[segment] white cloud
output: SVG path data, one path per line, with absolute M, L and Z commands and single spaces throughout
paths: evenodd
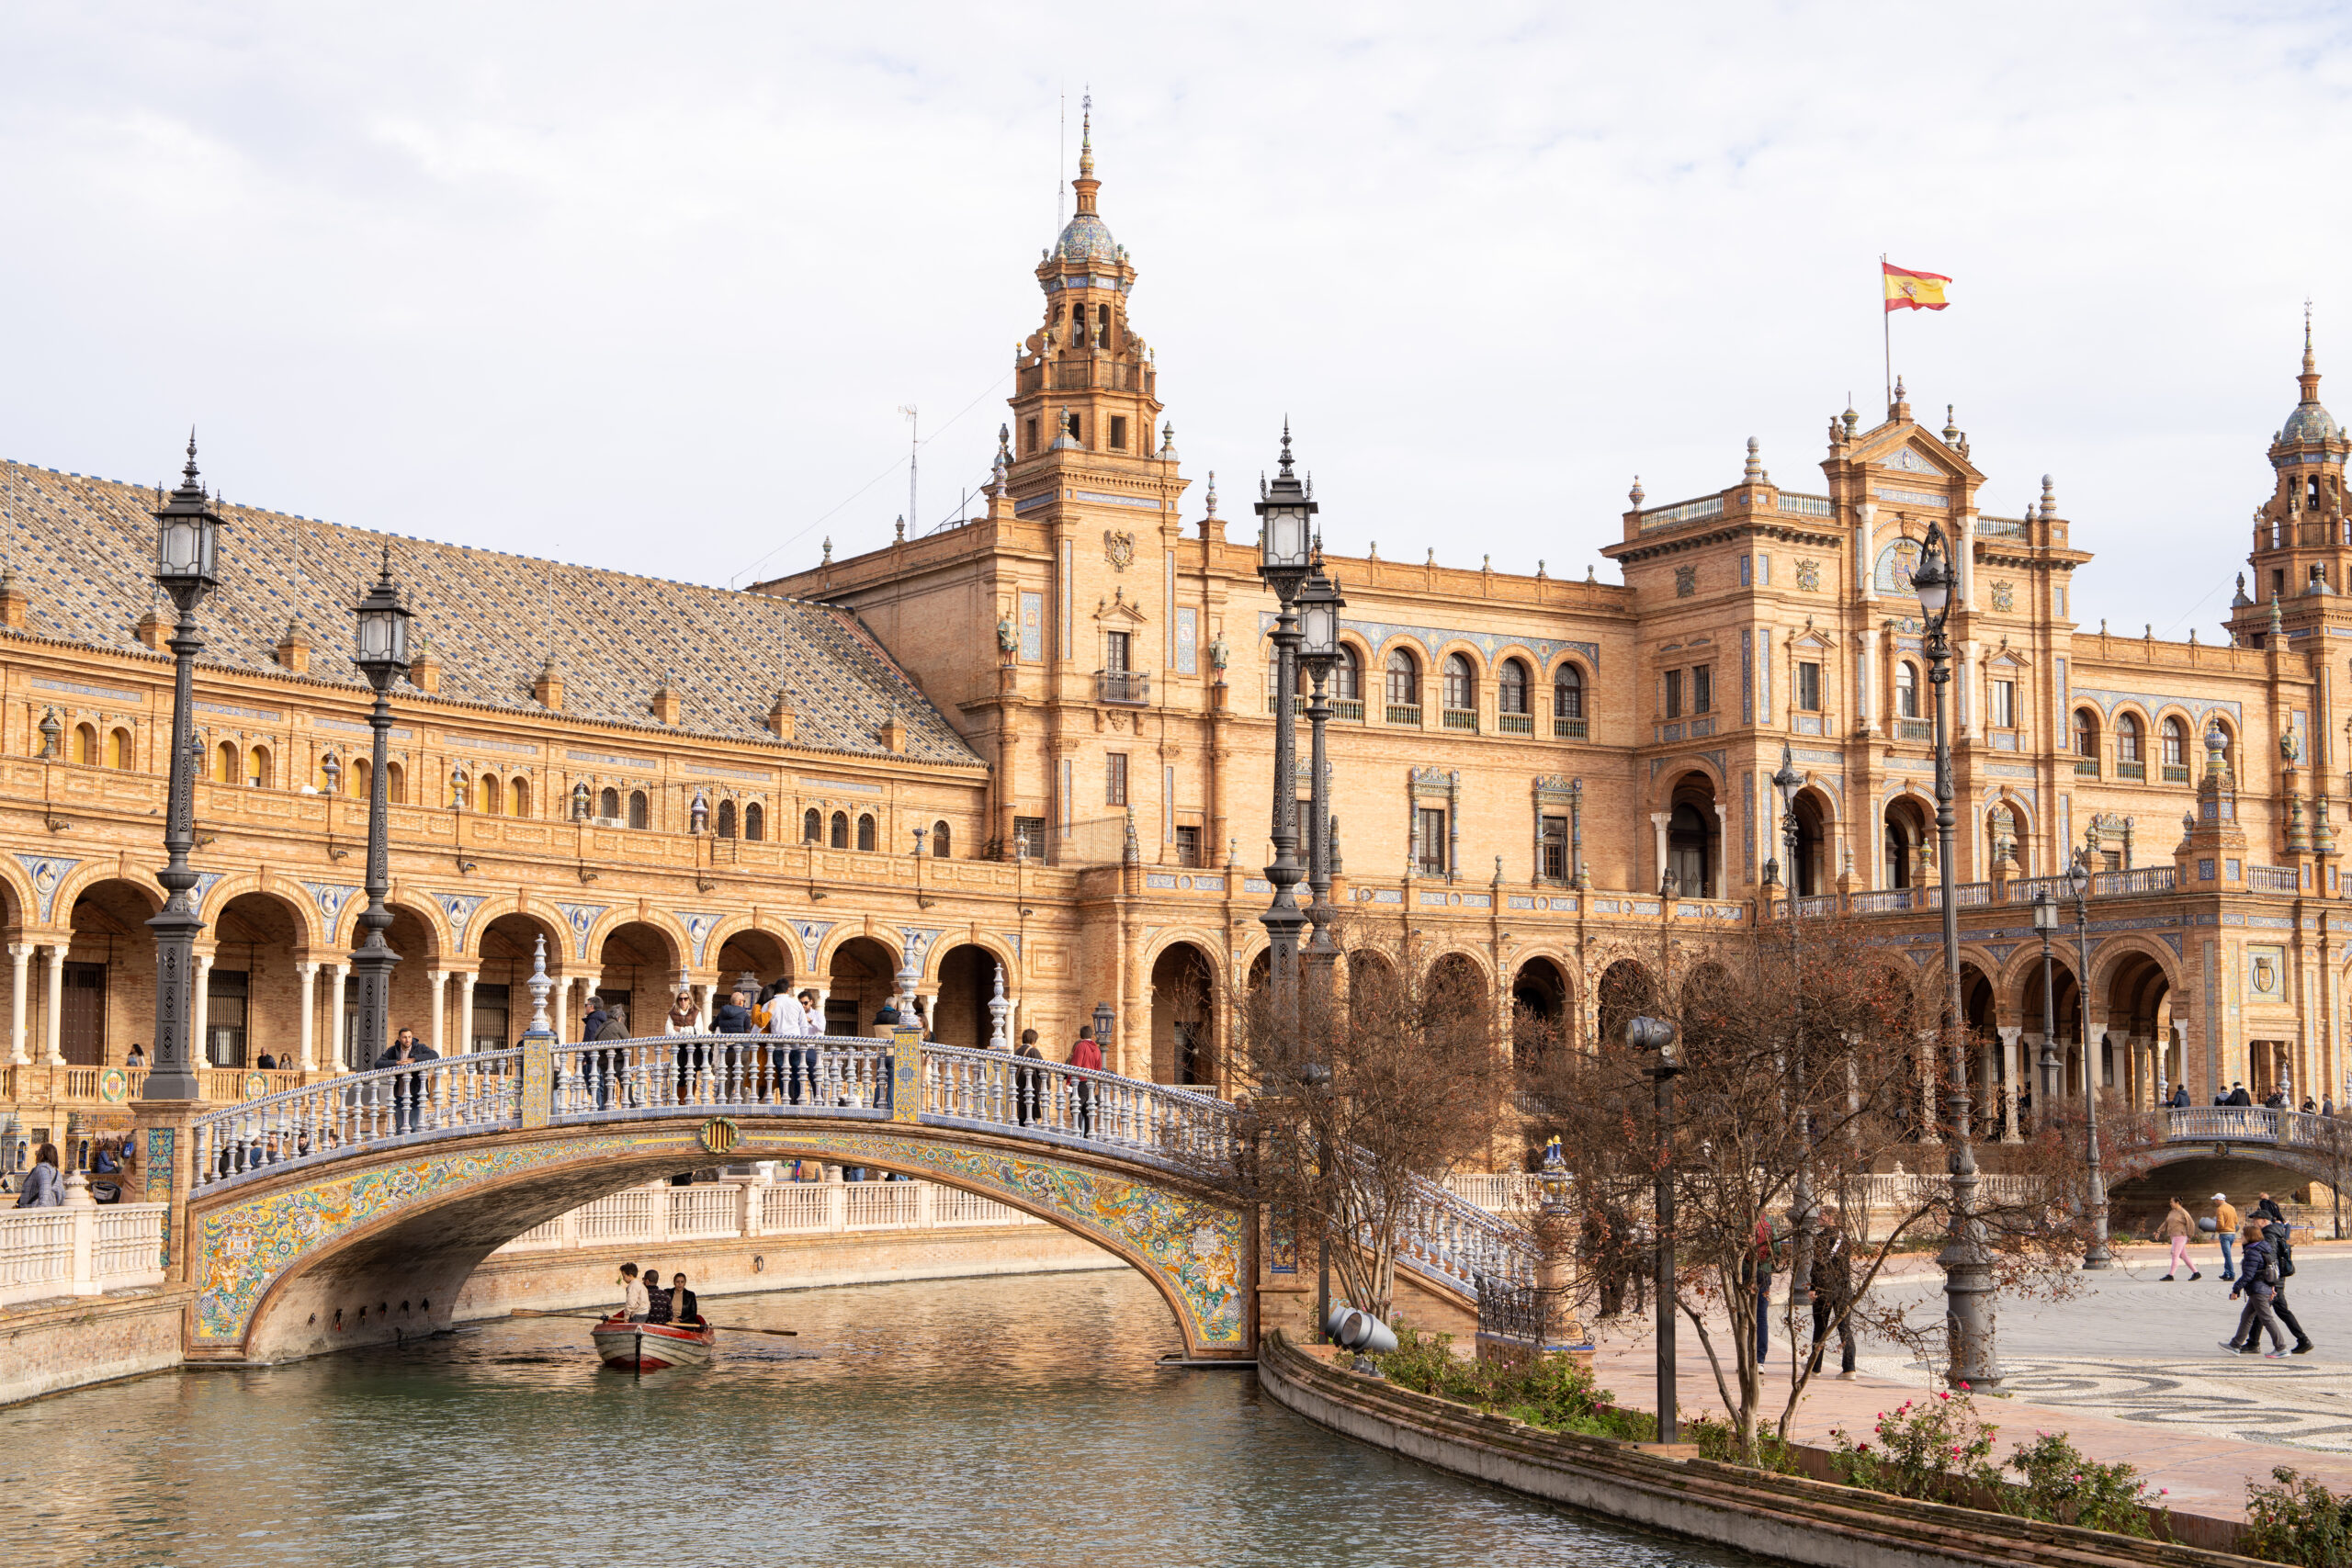
M 1214 7 L 1170 13 L 1069 8 L 149 6 L 14 7 L 0 19 L 13 89 L 0 104 L 2 452 L 126 479 L 160 477 L 187 421 L 203 426 L 208 468 L 237 500 L 507 548 L 719 581 L 787 540 L 778 568 L 888 538 L 903 475 L 816 522 L 903 454 L 899 403 L 921 403 L 927 431 L 981 400 L 924 452 L 924 525 L 984 477 L 1012 348 L 1039 315 L 1030 265 L 1055 226 L 1057 95 L 1094 85 L 1105 218 L 1144 271 L 1135 299 L 1192 477 L 1225 469 L 1238 496 L 1292 415 L 1336 546 L 1583 573 L 1637 471 L 1659 502 L 1726 483 L 1752 434 L 1779 481 L 1810 489 L 1829 414 L 1880 407 L 1876 255 L 1953 275 L 1953 309 L 1894 322 L 1896 362 L 1923 411 L 1953 402 L 2002 509 L 2022 506 L 2050 470 L 2079 544 L 2102 553 L 2076 598 L 2085 618 L 2211 631 L 2267 479 L 2260 450 L 2292 402 L 2301 299 L 2318 297 L 2322 360 L 2352 379 L 2352 289 L 2331 289 L 2344 243 L 2345 21 L 2335 9 L 1739 6 L 1620 8 Z

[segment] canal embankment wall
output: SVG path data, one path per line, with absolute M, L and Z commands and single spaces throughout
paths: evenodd
M 1804 1475 L 1771 1474 L 1702 1459 L 1692 1445 L 1645 1445 L 1545 1430 L 1340 1368 L 1329 1348 L 1298 1345 L 1278 1331 L 1261 1340 L 1256 1375 L 1274 1402 L 1331 1431 L 1441 1470 L 1621 1521 L 1781 1560 L 1833 1568 L 1950 1568 L 1996 1562 L 2041 1568 L 2243 1568 L 2247 1560 L 2223 1549 L 2237 1536 L 2234 1522 L 2175 1517 L 2177 1533 L 2206 1544 L 2154 1541 L 1859 1490 Z

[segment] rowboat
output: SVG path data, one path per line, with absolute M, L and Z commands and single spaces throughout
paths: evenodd
M 592 1328 L 592 1339 L 605 1365 L 619 1371 L 650 1371 L 676 1367 L 707 1367 L 714 1360 L 716 1338 L 714 1328 L 647 1322 L 605 1320 Z

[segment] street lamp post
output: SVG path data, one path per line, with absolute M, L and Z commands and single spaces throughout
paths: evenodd
M 1991 1270 L 1976 1211 L 1980 1177 L 1973 1151 L 1968 1054 L 1961 997 L 1956 909 L 1953 883 L 1954 793 L 1945 701 L 1952 658 L 1947 626 L 1954 579 L 1940 524 L 1931 524 L 1912 578 L 1924 615 L 1933 696 L 1938 844 L 1945 980 L 1944 1021 L 1951 1041 L 1951 1077 L 1947 1103 L 1951 1124 L 1947 1164 L 1951 1194 L 1949 1241 L 1939 1258 L 1946 1271 L 1949 1382 L 1988 1391 L 2000 1382 L 1995 1347 Z
M 2113 1266 L 2108 1242 L 2108 1213 L 2098 1125 L 2098 1088 L 2101 1076 L 2098 1054 L 2094 1049 L 2089 1028 L 2089 957 L 2087 944 L 2087 899 L 2092 879 L 2087 852 L 2078 852 L 2066 876 L 2075 905 L 2075 925 L 2078 951 L 2078 1014 L 2081 1023 L 2086 1111 L 2086 1194 L 2092 1228 L 2082 1265 L 2086 1269 L 2104 1269 Z
M 1261 522 L 1260 574 L 1276 594 L 1279 609 L 1272 637 L 1276 650 L 1276 731 L 1272 831 L 1274 859 L 1265 869 L 1273 897 L 1261 919 L 1270 936 L 1270 985 L 1278 1017 L 1291 1018 L 1297 997 L 1300 931 L 1308 919 L 1297 904 L 1295 890 L 1304 874 L 1296 858 L 1295 726 L 1293 709 L 1300 635 L 1294 602 L 1309 571 L 1314 553 L 1312 519 L 1317 508 L 1295 470 L 1288 427 L 1285 421 L 1278 474 L 1270 486 L 1261 477 L 1261 500 L 1254 505 Z
M 357 1067 L 363 1071 L 374 1066 L 390 1044 L 389 1016 L 391 973 L 399 959 L 384 938 L 393 918 L 384 901 L 389 890 L 387 784 L 388 744 L 392 717 L 389 692 L 391 682 L 409 670 L 412 614 L 402 600 L 390 568 L 390 548 L 385 546 L 379 579 L 356 604 L 357 640 L 354 660 L 375 694 L 369 718 L 372 739 L 368 812 L 368 844 L 365 887 L 368 905 L 357 919 L 364 934 L 351 959 L 357 987 Z
M 2048 885 L 2036 890 L 2033 904 L 2033 926 L 2041 941 L 2043 1013 L 2044 1026 L 2039 1058 L 2039 1085 L 2035 1105 L 2035 1127 L 2038 1132 L 2056 1101 L 2059 1066 L 2055 1035 L 2052 939 L 2058 926 L 2058 908 Z
M 1657 1442 L 1677 1442 L 1676 1317 L 1677 1303 L 1674 1252 L 1674 1108 L 1671 1083 L 1683 1068 L 1674 1024 L 1642 1015 L 1627 1021 L 1624 1040 L 1630 1051 L 1656 1053 L 1657 1061 L 1644 1071 L 1652 1079 L 1658 1141 L 1654 1190 Z
M 1797 1236 L 1791 1286 L 1791 1309 L 1810 1308 L 1814 1300 L 1812 1275 L 1815 1235 L 1818 1223 L 1809 1162 L 1810 1115 L 1806 1100 L 1806 1066 L 1802 1033 L 1802 973 L 1799 956 L 1798 897 L 1802 880 L 1798 863 L 1800 828 L 1794 804 L 1804 778 L 1794 768 L 1792 746 L 1784 740 L 1781 766 L 1770 777 L 1782 805 L 1781 839 L 1787 865 L 1788 928 L 1792 973 L 1792 1023 L 1789 1044 L 1791 1075 L 1794 1087 L 1794 1125 L 1808 1157 L 1799 1163 L 1795 1185 Z
M 163 908 L 146 923 L 154 933 L 158 970 L 153 1059 L 141 1093 L 146 1100 L 195 1100 L 202 1098 L 195 1066 L 199 1043 L 191 1038 L 194 1006 L 194 942 L 204 926 L 190 894 L 199 877 L 187 862 L 194 846 L 193 794 L 196 744 L 192 726 L 192 679 L 195 658 L 203 647 L 196 621 L 196 608 L 216 583 L 216 547 L 220 524 L 199 480 L 192 433 L 182 483 L 157 512 L 158 552 L 153 575 L 178 611 L 169 645 L 175 659 L 175 685 L 168 800 L 164 840 L 169 863 L 157 877 L 168 895 Z
M 1306 581 L 1296 596 L 1300 626 L 1299 657 L 1309 678 L 1311 693 L 1307 711 L 1310 726 L 1310 820 L 1307 826 L 1308 883 L 1313 898 L 1306 914 L 1314 930 L 1306 953 L 1306 962 L 1328 975 L 1339 953 L 1329 928 L 1335 914 L 1329 897 L 1332 879 L 1326 731 L 1330 710 L 1326 685 L 1340 657 L 1338 612 L 1345 605 L 1336 580 L 1326 574 L 1318 550 Z

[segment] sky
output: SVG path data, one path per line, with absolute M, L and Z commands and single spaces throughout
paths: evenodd
M 1600 577 L 1635 475 L 1654 506 L 1733 483 L 1751 435 L 1777 483 L 1817 491 L 1829 416 L 1884 410 L 1878 258 L 1952 276 L 1951 309 L 1892 321 L 1894 364 L 1931 428 L 1951 403 L 1989 481 L 1984 509 L 2014 515 L 2051 473 L 2075 546 L 2099 554 L 2075 589 L 2084 624 L 2212 637 L 2270 480 L 2263 449 L 2293 404 L 2306 298 L 2338 412 L 2352 417 L 2350 12 L 2340 6 L 357 6 L 19 0 L 0 15 L 0 456 L 115 479 L 163 479 L 195 424 L 207 474 L 231 500 L 343 523 L 707 583 L 744 583 L 887 543 L 908 502 L 909 405 L 920 410 L 919 531 L 985 481 L 1018 344 L 1043 318 L 1033 265 L 1056 231 L 1090 88 L 1103 217 L 1140 270 L 1130 314 L 1152 346 L 1187 476 L 1216 469 L 1238 518 L 1290 418 L 1332 550 Z

